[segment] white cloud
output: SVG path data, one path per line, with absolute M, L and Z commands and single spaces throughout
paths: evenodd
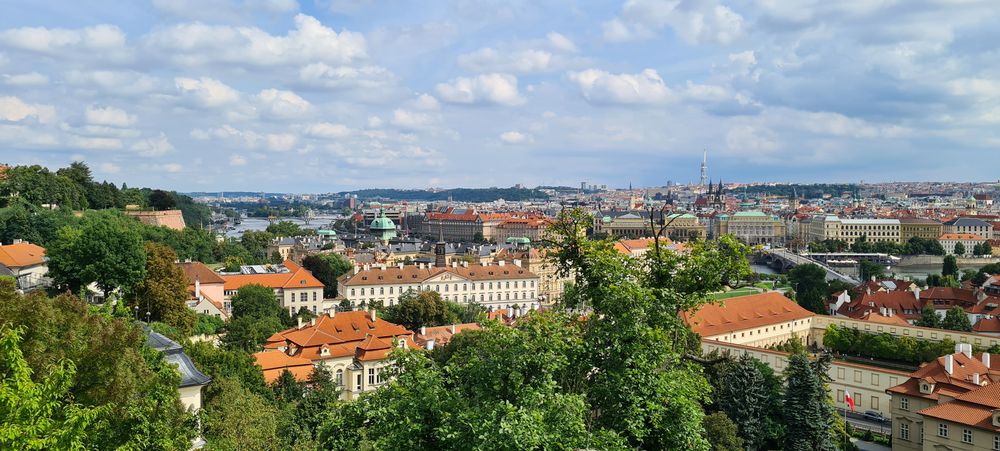
M 0 98 L 0 120 L 15 122 L 19 122 L 31 118 L 40 123 L 47 123 L 53 120 L 56 114 L 54 106 L 39 104 L 29 104 L 14 96 L 5 96 Z
M 515 131 L 508 131 L 500 134 L 499 138 L 503 143 L 513 145 L 525 143 L 532 141 L 532 137 L 523 133 Z
M 753 50 L 748 50 L 742 52 L 729 54 L 729 60 L 734 63 L 750 66 L 755 65 L 757 61 L 755 53 Z
M 281 152 L 285 152 L 293 149 L 298 142 L 298 138 L 296 135 L 288 133 L 276 133 L 272 134 L 266 134 L 264 138 L 267 148 L 274 151 Z
M 239 100 L 240 96 L 239 92 L 218 80 L 206 77 L 202 77 L 198 79 L 186 78 L 179 77 L 175 79 L 175 85 L 178 91 L 183 95 L 193 100 L 195 104 L 204 107 L 213 108 L 233 103 Z
M 589 101 L 595 103 L 628 104 L 654 104 L 666 102 L 672 99 L 673 93 L 654 69 L 646 69 L 638 74 L 612 74 L 602 70 L 594 69 L 589 69 L 584 71 L 568 73 L 569 79 L 578 85 L 584 97 Z
M 109 174 L 115 174 L 120 173 L 121 167 L 113 163 L 109 162 L 104 162 L 97 166 L 99 172 Z
M 89 71 L 71 70 L 64 75 L 65 81 L 72 86 L 84 88 L 96 88 L 107 94 L 129 96 L 146 94 L 156 89 L 160 81 L 155 77 L 144 73 L 129 71 L 115 71 L 103 70 Z
M 93 150 L 117 150 L 123 148 L 123 143 L 119 138 L 103 137 L 69 136 L 67 141 L 68 145 L 75 148 Z
M 264 89 L 257 96 L 257 102 L 260 107 L 265 113 L 275 117 L 285 118 L 301 116 L 310 110 L 311 104 L 307 101 L 293 92 L 289 91 L 273 89 Z
M 36 72 L 31 72 L 29 73 L 15 74 L 11 75 L 5 74 L 0 77 L 5 85 L 21 87 L 38 86 L 42 86 L 49 83 L 49 76 Z
M 132 115 L 121 109 L 109 106 L 105 107 L 93 106 L 88 106 L 84 113 L 84 118 L 87 124 L 94 125 L 100 125 L 123 128 L 132 125 L 136 120 L 136 116 Z
M 148 157 L 157 157 L 166 155 L 172 153 L 175 149 L 165 134 L 161 132 L 158 136 L 134 142 L 130 149 L 139 153 L 140 155 Z
M 505 72 L 528 73 L 542 72 L 550 70 L 553 57 L 551 52 L 532 49 L 503 53 L 492 48 L 486 47 L 471 53 L 460 55 L 457 60 L 460 67 L 477 72 Z
M 383 125 L 383 121 L 380 117 L 376 116 L 372 115 L 374 116 L 369 116 L 367 120 L 367 124 L 368 128 L 375 129 L 380 127 Z
M 71 29 L 36 27 L 29 27 L 17 28 L 0 31 L 0 43 L 11 49 L 43 54 L 50 56 L 82 57 L 97 52 L 104 56 L 114 53 L 124 51 L 126 46 L 126 35 L 116 26 L 103 24 L 79 29 Z
M 428 94 L 421 94 L 413 101 L 413 105 L 416 109 L 425 110 L 438 110 L 440 107 L 440 105 L 436 98 Z
M 489 103 L 511 106 L 523 104 L 525 100 L 518 91 L 518 82 L 515 76 L 507 74 L 494 73 L 480 75 L 473 78 L 460 77 L 452 80 L 448 83 L 440 83 L 436 85 L 436 90 L 441 99 L 447 102 L 464 104 Z
M 577 46 L 567 37 L 557 32 L 551 32 L 546 35 L 549 42 L 555 49 L 566 52 L 573 53 L 578 51 Z
M 229 164 L 232 166 L 243 166 L 247 164 L 247 159 L 239 154 L 232 154 L 229 158 Z
M 603 24 L 604 38 L 609 41 L 617 42 L 649 38 L 655 35 L 655 31 L 668 26 L 682 39 L 690 43 L 707 43 L 730 44 L 744 34 L 744 20 L 742 16 L 726 6 L 718 4 L 717 0 L 682 1 L 639 0 L 629 0 L 624 3 L 620 16 Z
M 433 123 L 433 119 L 428 114 L 413 112 L 402 109 L 397 109 L 393 111 L 393 115 L 391 121 L 392 125 L 407 129 L 416 129 L 425 128 L 429 126 Z
M 155 165 L 151 167 L 155 171 L 161 171 L 171 173 L 178 173 L 182 171 L 184 167 L 180 164 L 174 163 L 168 163 L 166 164 Z
M 729 151 L 734 154 L 752 153 L 757 158 L 762 154 L 769 154 L 778 150 L 781 146 L 775 133 L 769 129 L 765 128 L 748 125 L 740 125 L 732 127 L 727 133 L 726 140 Z
M 993 98 L 1000 97 L 1000 80 L 981 78 L 961 78 L 947 82 L 947 87 L 952 94 L 958 96 L 969 96 L 983 98 Z
M 276 36 L 256 27 L 213 26 L 200 23 L 187 23 L 156 30 L 145 37 L 144 45 L 156 54 L 163 55 L 181 65 L 232 64 L 251 66 L 273 66 L 305 64 L 319 62 L 338 65 L 347 64 L 366 57 L 366 43 L 363 35 L 345 30 L 339 33 L 325 26 L 315 18 L 304 14 L 299 14 L 294 17 L 295 28 L 283 36 Z
M 309 124 L 304 130 L 305 134 L 311 137 L 320 138 L 333 139 L 344 138 L 352 134 L 352 130 L 345 125 L 326 122 L 322 123 Z
M 309 64 L 300 69 L 299 74 L 300 81 L 309 86 L 333 89 L 356 88 L 366 88 L 371 89 L 385 86 L 394 82 L 394 77 L 392 73 L 383 67 L 368 65 L 357 67 L 343 65 L 333 66 L 321 62 Z

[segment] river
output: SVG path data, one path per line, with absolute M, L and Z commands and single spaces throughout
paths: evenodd
M 257 231 L 266 229 L 270 223 L 267 218 L 255 218 L 247 217 L 242 219 L 242 222 L 234 228 L 226 231 L 226 237 L 239 237 L 246 231 Z M 332 221 L 345 218 L 340 215 L 318 215 L 309 219 L 308 224 L 306 221 L 296 218 L 279 218 L 279 221 L 288 221 L 308 229 L 317 229 L 328 226 Z

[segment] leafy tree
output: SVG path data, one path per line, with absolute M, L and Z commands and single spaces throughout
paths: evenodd
M 47 250 L 49 274 L 58 286 L 67 287 L 73 292 L 78 292 L 81 287 L 94 283 L 103 290 L 106 298 L 113 290 L 120 288 L 127 292 L 132 289 L 144 279 L 146 270 L 146 258 L 142 240 L 135 226 L 135 222 L 118 214 L 106 213 L 85 215 L 79 227 L 64 227 L 59 230 L 57 238 L 50 244 Z
M 937 328 L 941 328 L 941 317 L 936 312 L 936 311 L 932 305 L 928 304 L 923 307 L 920 318 L 916 320 L 914 324 L 921 327 Z
M 268 262 L 272 264 L 280 264 L 285 260 L 284 258 L 279 251 L 275 250 L 271 254 Z
M 16 293 L 11 282 L 0 282 L 0 317 L 10 328 L 22 328 L 24 335 L 19 346 L 27 363 L 35 374 L 47 374 L 53 368 L 59 368 L 63 362 L 71 362 L 77 371 L 69 388 L 70 399 L 85 407 L 100 407 L 100 413 L 84 437 L 84 449 L 123 449 L 153 448 L 160 449 L 187 449 L 195 433 L 194 421 L 181 404 L 177 388 L 181 379 L 175 367 L 165 361 L 160 353 L 145 346 L 145 337 L 140 328 L 129 321 L 99 312 L 91 313 L 87 305 L 76 297 L 64 295 L 51 299 L 40 293 L 25 296 Z
M 188 294 L 186 277 L 180 267 L 175 264 L 177 257 L 173 250 L 166 246 L 155 243 L 145 243 L 146 263 L 145 279 L 138 285 L 131 296 L 130 304 L 139 308 L 141 312 L 149 312 L 149 321 L 160 321 L 176 328 L 185 336 L 190 334 L 196 320 L 194 312 L 187 307 Z
M 291 403 L 296 402 L 301 399 L 305 391 L 304 385 L 298 381 L 292 373 L 286 369 L 281 374 L 277 380 L 271 386 L 277 400 L 287 403 Z
M 961 282 L 971 281 L 978 273 L 978 271 L 971 269 L 965 269 L 961 271 L 961 276 L 960 278 Z
M 224 378 L 213 381 L 211 387 L 213 401 L 204 406 L 201 413 L 204 435 L 213 449 L 279 450 L 283 448 L 277 429 L 278 410 L 266 399 L 242 386 L 239 382 Z
M 162 211 L 163 210 L 170 210 L 176 208 L 177 204 L 177 200 L 173 193 L 157 189 L 150 193 L 148 201 L 148 205 L 156 210 Z
M 315 235 L 315 229 L 302 228 L 301 226 L 290 221 L 279 221 L 268 226 L 265 231 L 275 236 L 288 237 L 294 237 L 308 235 Z
M 307 255 L 302 262 L 303 267 L 311 272 L 319 280 L 324 284 L 324 298 L 333 298 L 337 296 L 337 278 L 351 270 L 352 266 L 351 262 L 339 254 L 333 253 Z
M 796 299 L 800 306 L 818 314 L 826 314 L 826 299 L 828 291 L 828 285 L 826 281 L 826 272 L 820 266 L 813 264 L 805 264 L 796 266 L 789 271 L 788 278 L 796 294 Z
M 748 449 L 759 449 L 765 438 L 766 434 L 765 423 L 768 417 L 768 410 L 772 402 L 772 393 L 768 392 L 768 387 L 755 359 L 748 354 L 744 354 L 737 360 L 723 370 L 719 379 L 720 384 L 715 399 L 721 411 L 725 413 L 727 420 L 731 420 L 738 427 L 739 435 L 746 444 Z
M 992 246 L 989 241 L 986 241 L 982 243 L 982 245 L 981 254 L 979 255 L 991 256 L 993 255 L 993 251 Z
M 860 277 L 861 280 L 868 280 L 874 277 L 877 280 L 885 277 L 884 268 L 883 266 L 877 263 L 865 260 L 862 260 L 859 265 Z
M 872 247 L 872 243 L 868 242 L 866 235 L 862 235 L 857 238 L 851 246 L 851 252 L 858 253 L 870 253 L 873 251 Z
M 76 369 L 72 361 L 62 360 L 37 381 L 33 380 L 33 371 L 26 361 L 20 348 L 22 331 L 0 326 L 0 447 L 7 449 L 43 450 L 48 449 L 83 449 L 87 434 L 95 427 L 96 420 L 108 409 L 89 407 L 73 402 L 70 392 Z
M 940 327 L 944 329 L 969 332 L 972 331 L 972 325 L 968 316 L 964 310 L 960 306 L 955 306 L 947 311 L 941 323 Z
M 265 231 L 245 231 L 242 236 L 240 242 L 254 260 L 253 263 L 262 263 L 267 260 L 266 249 L 268 245 L 275 236 Z
M 238 289 L 236 294 L 231 297 L 232 315 L 233 318 L 251 317 L 259 319 L 271 317 L 280 318 L 287 317 L 287 312 L 281 307 L 273 289 L 261 285 L 253 284 L 242 286 Z
M 785 371 L 786 389 L 784 399 L 784 406 L 786 430 L 784 450 L 830 450 L 835 449 L 831 432 L 825 412 L 825 400 L 828 396 L 823 383 L 806 354 L 794 354 L 789 357 L 788 366 Z
M 974 286 L 980 287 L 990 278 L 990 274 L 980 270 L 970 279 Z
M 715 412 L 705 417 L 704 422 L 706 437 L 710 444 L 712 451 L 740 451 L 744 450 L 744 440 L 737 435 L 737 425 L 723 412 Z
M 942 276 L 951 276 L 957 279 L 959 275 L 959 271 L 955 256 L 954 254 L 952 255 L 948 255 L 944 257 L 942 269 Z M 957 253 L 957 244 L 956 246 L 956 255 Z M 963 251 L 964 254 L 964 248 Z
M 69 177 L 50 172 L 47 168 L 37 165 L 30 166 L 14 166 L 7 170 L 5 180 L 0 185 L 0 198 L 18 197 L 35 206 L 48 205 L 54 205 L 74 210 L 79 210 L 87 208 L 87 201 L 84 188 L 80 186 Z
M 247 262 L 240 257 L 236 256 L 228 256 L 225 260 L 223 264 L 223 270 L 227 272 L 239 272 L 242 266 Z
M 192 331 L 192 335 L 214 335 L 220 332 L 224 329 L 225 325 L 224 321 L 218 317 L 201 313 L 196 314 L 196 320 Z
M 418 330 L 422 326 L 437 326 L 456 323 L 457 319 L 447 304 L 436 291 L 417 291 L 409 290 L 398 297 L 400 302 L 387 308 L 383 313 L 383 318 L 387 321 L 401 325 L 410 330 Z
M 955 244 L 953 251 L 953 255 L 958 256 L 964 256 L 966 253 L 966 249 L 963 243 L 959 242 Z
M 202 372 L 209 376 L 215 381 L 224 379 L 237 382 L 245 389 L 268 400 L 273 397 L 273 393 L 265 381 L 261 370 L 251 354 L 238 350 L 231 350 L 217 347 L 207 342 L 194 342 L 185 346 L 185 352 Z M 210 388 L 205 391 L 203 403 L 207 405 L 215 402 L 215 396 L 219 391 Z

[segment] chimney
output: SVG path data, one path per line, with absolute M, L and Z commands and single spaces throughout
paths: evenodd
M 397 266 L 399 269 L 403 269 L 404 265 L 404 263 L 403 262 L 399 262 L 398 264 L 397 262 Z
M 519 259 L 514 259 L 513 262 L 514 265 L 520 267 L 522 266 L 522 261 Z
M 425 348 L 429 351 L 430 351 L 434 350 L 435 346 L 435 340 L 433 339 L 428 339 L 425 344 Z
M 450 325 L 450 331 L 453 336 L 456 332 L 456 326 L 457 325 L 454 324 Z
M 15 244 L 20 244 L 24 242 L 22 239 L 13 239 L 12 241 L 12 245 Z
M 301 317 L 297 317 L 297 329 L 302 329 L 303 325 L 303 322 Z
M 971 358 L 972 356 L 972 345 L 968 343 L 959 343 L 955 345 L 955 351 L 960 352 L 966 356 L 966 357 Z
M 987 352 L 983 352 L 982 355 L 982 361 L 984 365 L 988 368 L 990 368 L 990 363 L 991 357 L 989 353 Z
M 467 261 L 463 261 L 462 264 L 463 267 L 468 268 L 469 264 Z
M 194 286 L 194 293 L 195 299 L 201 299 L 200 290 L 200 276 L 196 275 Z
M 310 326 L 315 326 L 316 322 L 316 318 L 312 318 L 310 321 Z
M 944 361 L 944 365 L 946 373 L 950 375 L 953 373 L 954 358 L 952 354 L 950 354 L 945 356 Z
M 505 266 L 505 262 L 504 260 L 500 260 L 498 263 L 498 266 L 502 266 L 501 267 Z
M 421 326 L 420 329 L 420 335 L 426 336 L 426 328 L 425 326 Z
M 356 264 L 353 268 L 353 274 L 357 275 L 360 271 L 360 267 L 357 265 Z
M 384 271 L 386 270 L 386 265 L 383 263 L 380 267 L 381 270 Z
M 914 291 L 913 291 L 915 299 L 918 301 L 920 300 L 920 296 L 921 292 L 920 288 L 918 286 L 914 285 Z
M 972 383 L 976 385 L 980 385 L 980 375 L 978 372 L 972 374 Z
M 373 323 L 377 321 L 377 313 L 375 309 L 373 308 L 368 310 L 370 311 L 369 312 L 371 320 Z

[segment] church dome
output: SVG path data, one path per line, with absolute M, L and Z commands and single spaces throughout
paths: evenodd
M 380 210 L 380 215 L 370 223 L 369 229 L 373 231 L 382 230 L 396 230 L 396 225 L 392 220 L 385 216 L 384 210 Z

